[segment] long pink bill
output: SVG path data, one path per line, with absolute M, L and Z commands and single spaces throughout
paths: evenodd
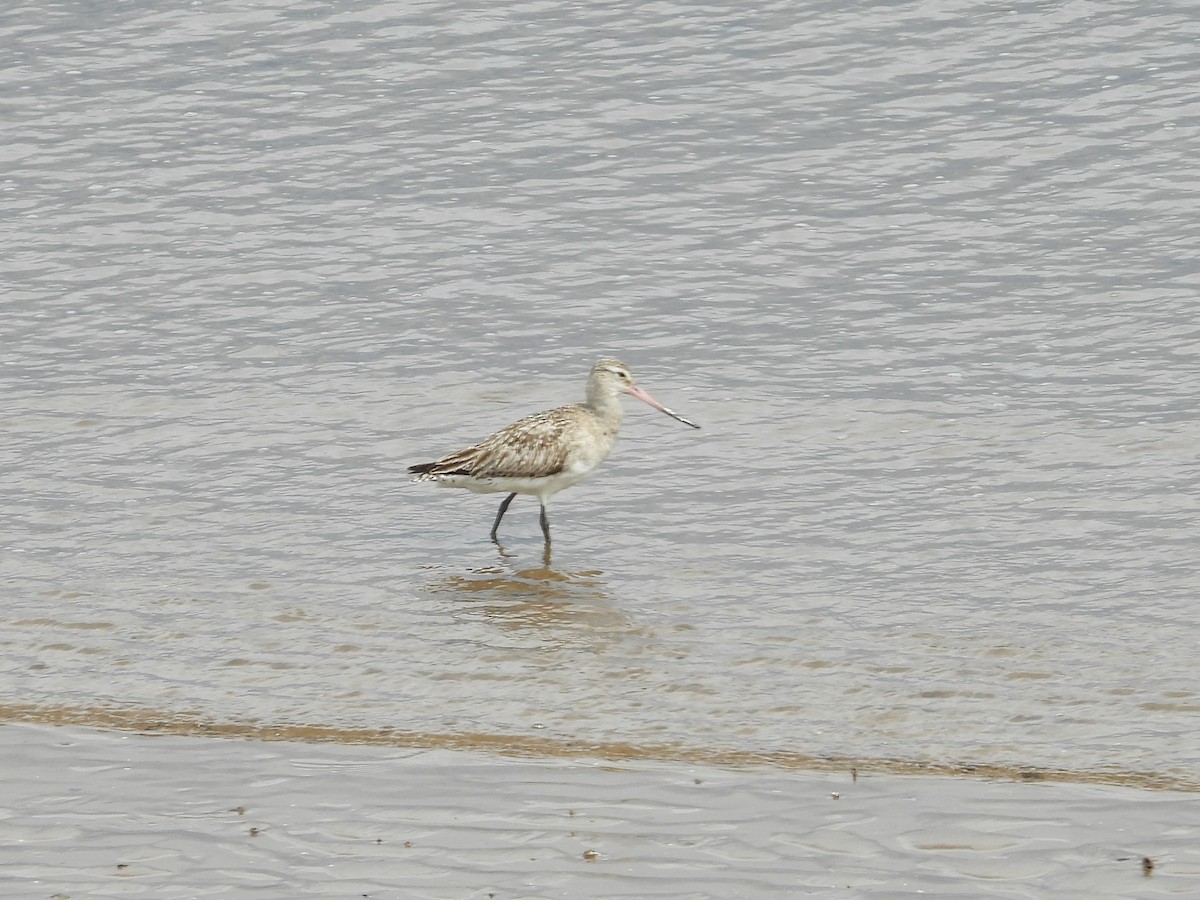
M 633 396 L 661 412 L 681 422 L 699 430 L 700 426 L 675 413 L 671 410 L 657 401 L 641 388 L 636 386 L 629 387 L 629 393 Z

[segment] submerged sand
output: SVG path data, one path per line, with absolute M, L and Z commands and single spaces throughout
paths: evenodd
M 0 726 L 0 896 L 19 898 L 431 898 L 744 898 L 793 897 L 1124 898 L 1200 895 L 1200 795 L 1108 785 L 974 780 L 965 778 L 788 771 L 768 767 L 732 768 L 662 762 L 507 758 L 483 752 L 141 734 L 19 723 Z

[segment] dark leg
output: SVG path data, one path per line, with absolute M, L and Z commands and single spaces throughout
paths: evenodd
M 498 544 L 497 530 L 504 515 L 513 499 L 518 495 L 515 493 L 511 493 L 501 503 L 491 531 L 491 540 Z
M 547 546 L 551 543 L 550 529 L 545 504 L 541 503 L 540 523 Z

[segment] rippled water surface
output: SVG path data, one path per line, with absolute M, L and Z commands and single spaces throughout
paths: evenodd
M 1200 357 L 1198 20 L 1187 4 L 1061 3 L 767 4 L 319 3 L 63 4 L 12 11 L 0 25 L 5 137 L 0 153 L 2 382 L 0 461 L 0 695 L 8 705 L 71 711 L 118 706 L 183 717 L 450 735 L 684 748 L 1157 774 L 1193 786 L 1200 780 L 1200 576 L 1196 478 Z M 408 484 L 402 468 L 466 444 L 528 412 L 581 398 L 586 370 L 599 354 L 621 355 L 658 399 L 704 426 L 697 433 L 630 401 L 619 448 L 592 480 L 553 499 L 554 554 L 545 567 L 534 501 L 518 498 L 504 522 L 505 554 L 486 540 L 497 499 Z

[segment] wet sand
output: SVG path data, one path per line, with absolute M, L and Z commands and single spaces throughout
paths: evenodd
M 511 758 L 478 751 L 139 734 L 73 726 L 17 723 L 1 726 L 0 893 L 9 898 L 95 897 L 564 898 L 901 897 L 1126 898 L 1200 895 L 1200 796 L 1101 784 L 1034 783 L 950 777 L 726 767 L 632 760 Z

